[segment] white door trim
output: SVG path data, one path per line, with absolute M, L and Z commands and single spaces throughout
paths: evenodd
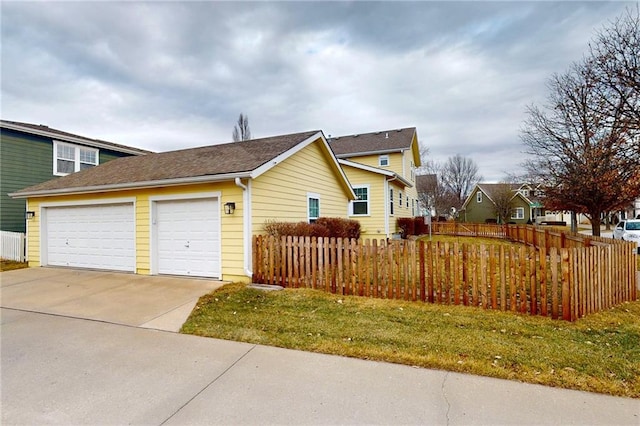
M 212 191 L 208 192 L 202 192 L 182 194 L 158 195 L 149 197 L 149 224 L 150 228 L 149 235 L 149 249 L 150 271 L 151 275 L 158 275 L 158 255 L 157 214 L 157 201 L 175 201 L 201 199 L 217 199 L 219 209 L 218 213 L 219 221 L 218 229 L 219 239 L 218 250 L 220 266 L 220 279 L 222 275 L 222 228 L 221 224 L 222 220 L 222 216 L 220 209 L 221 191 Z
M 133 213 L 133 228 L 134 248 L 133 252 L 134 258 L 133 260 L 134 268 L 132 272 L 137 272 L 137 245 L 136 241 L 137 231 L 136 197 L 122 197 L 120 198 L 100 199 L 78 200 L 73 201 L 45 202 L 39 204 L 38 208 L 39 218 L 40 246 L 39 250 L 40 254 L 40 266 L 46 266 L 49 264 L 48 259 L 48 244 L 47 237 L 48 233 L 47 224 L 48 219 L 47 212 L 49 208 L 64 207 L 76 207 L 106 205 L 114 205 L 131 204 Z

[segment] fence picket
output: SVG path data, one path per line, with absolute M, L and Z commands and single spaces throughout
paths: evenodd
M 326 238 L 254 236 L 252 256 L 254 282 L 320 289 L 334 293 L 448 304 L 462 304 L 552 317 L 571 321 L 637 297 L 635 253 L 630 243 L 611 242 L 593 237 L 587 242 L 578 236 L 527 227 L 473 225 L 452 227 L 453 232 L 513 238 L 531 246 L 518 248 L 442 242 L 365 240 Z

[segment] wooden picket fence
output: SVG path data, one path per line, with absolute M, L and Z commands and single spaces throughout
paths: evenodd
M 416 301 L 452 305 L 478 306 L 483 308 L 547 316 L 571 321 L 626 301 L 637 300 L 635 248 L 630 244 L 593 245 L 585 248 L 529 247 L 513 247 L 403 240 L 357 240 L 326 238 L 253 236 L 253 282 L 280 285 L 284 287 L 318 289 L 337 294 Z

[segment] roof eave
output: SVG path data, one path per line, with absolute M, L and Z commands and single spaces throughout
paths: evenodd
M 371 155 L 386 154 L 399 152 L 401 153 L 410 148 L 398 148 L 381 150 L 367 151 L 361 151 L 349 153 L 337 154 L 335 156 L 339 159 L 351 157 Z
M 168 179 L 137 182 L 130 182 L 121 184 L 101 185 L 81 187 L 63 188 L 51 190 L 45 190 L 8 193 L 9 196 L 16 199 L 23 199 L 37 197 L 43 197 L 65 195 L 70 195 L 127 190 L 143 189 L 151 187 L 164 186 L 176 186 L 201 183 L 218 182 L 232 180 L 236 178 L 251 178 L 250 172 L 239 172 L 217 175 L 211 175 L 183 178 Z
M 71 142 L 98 148 L 135 155 L 145 155 L 153 152 L 125 146 L 117 146 L 96 140 L 62 135 L 44 130 L 40 130 L 14 124 L 2 122 L 2 127 L 9 129 L 31 134 L 48 137 L 65 142 Z

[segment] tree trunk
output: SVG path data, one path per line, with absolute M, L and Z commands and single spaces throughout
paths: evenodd
M 577 233 L 578 231 L 577 215 L 575 211 L 571 211 L 570 221 L 571 231 L 573 233 Z
M 592 235 L 595 236 L 599 236 L 601 235 L 600 230 L 601 221 L 600 220 L 600 212 L 591 215 L 590 219 L 592 230 Z

